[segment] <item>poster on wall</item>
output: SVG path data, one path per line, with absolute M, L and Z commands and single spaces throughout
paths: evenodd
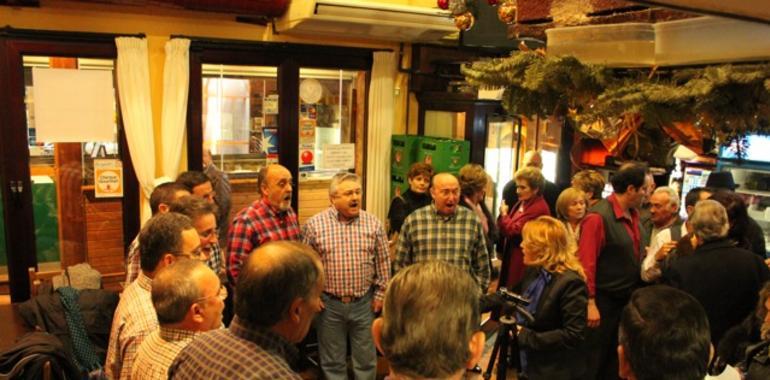
M 114 159 L 94 159 L 94 189 L 96 198 L 110 198 L 123 197 L 123 176 L 122 161 Z
M 41 142 L 114 141 L 116 128 L 115 96 L 112 71 L 43 68 L 33 67 L 33 97 L 36 140 Z
M 298 170 L 301 172 L 305 172 L 314 171 L 316 158 L 315 149 L 315 136 L 316 124 L 315 120 L 304 118 L 300 120 L 299 127 L 299 166 Z
M 322 164 L 325 169 L 333 169 L 346 170 L 355 168 L 355 143 L 344 143 L 342 144 L 327 144 L 323 146 L 323 162 Z

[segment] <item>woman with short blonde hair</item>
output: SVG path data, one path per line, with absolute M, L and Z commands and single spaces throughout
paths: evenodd
M 576 245 L 562 222 L 550 216 L 542 216 L 527 223 L 523 230 L 523 241 L 524 263 L 527 267 L 523 280 L 514 290 L 519 292 L 531 302 L 526 308 L 534 317 L 534 321 L 519 320 L 520 325 L 518 335 L 519 346 L 525 358 L 521 363 L 526 363 L 524 370 L 529 379 L 569 380 L 582 378 L 585 372 L 587 360 L 582 353 L 582 344 L 586 328 L 588 293 L 585 281 L 585 274 L 576 255 Z
M 556 215 L 562 220 L 570 234 L 577 242 L 579 240 L 581 223 L 585 217 L 588 205 L 588 198 L 585 192 L 575 187 L 571 187 L 564 190 L 559 196 L 556 202 Z

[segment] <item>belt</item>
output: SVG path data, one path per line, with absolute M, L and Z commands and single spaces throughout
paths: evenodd
M 344 304 L 347 304 L 359 301 L 360 300 L 366 296 L 367 295 L 355 297 L 357 296 L 340 296 L 330 293 L 326 292 L 322 292 L 327 296 Z

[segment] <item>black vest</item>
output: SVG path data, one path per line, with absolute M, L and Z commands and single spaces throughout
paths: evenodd
M 616 218 L 612 205 L 608 200 L 604 199 L 592 207 L 590 211 L 596 213 L 602 217 L 604 226 L 605 242 L 597 259 L 596 268 L 595 284 L 597 291 L 614 298 L 627 299 L 634 290 L 641 285 L 640 268 L 640 258 L 636 257 L 632 238 L 628 233 L 624 223 Z M 644 247 L 644 233 L 641 223 L 637 226 L 640 234 L 640 246 L 638 250 L 641 257 Z

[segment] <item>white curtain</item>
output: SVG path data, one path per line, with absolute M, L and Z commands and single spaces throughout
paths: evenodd
M 176 178 L 179 173 L 179 169 L 186 128 L 186 123 L 189 82 L 189 53 L 190 39 L 172 39 L 165 44 L 165 59 L 163 83 L 162 135 L 162 149 L 163 175 L 170 178 Z
M 368 103 L 368 135 L 366 178 L 367 185 L 366 198 L 367 211 L 371 213 L 384 222 L 386 219 L 389 205 L 391 137 L 394 123 L 395 83 L 397 63 L 396 52 L 374 52 Z
M 149 196 L 153 188 L 155 165 L 155 155 L 150 88 L 148 47 L 146 39 L 131 37 L 117 37 L 116 41 L 117 51 L 117 80 L 120 105 L 125 132 L 134 169 L 140 185 L 140 219 L 143 224 L 151 215 L 149 205 Z

